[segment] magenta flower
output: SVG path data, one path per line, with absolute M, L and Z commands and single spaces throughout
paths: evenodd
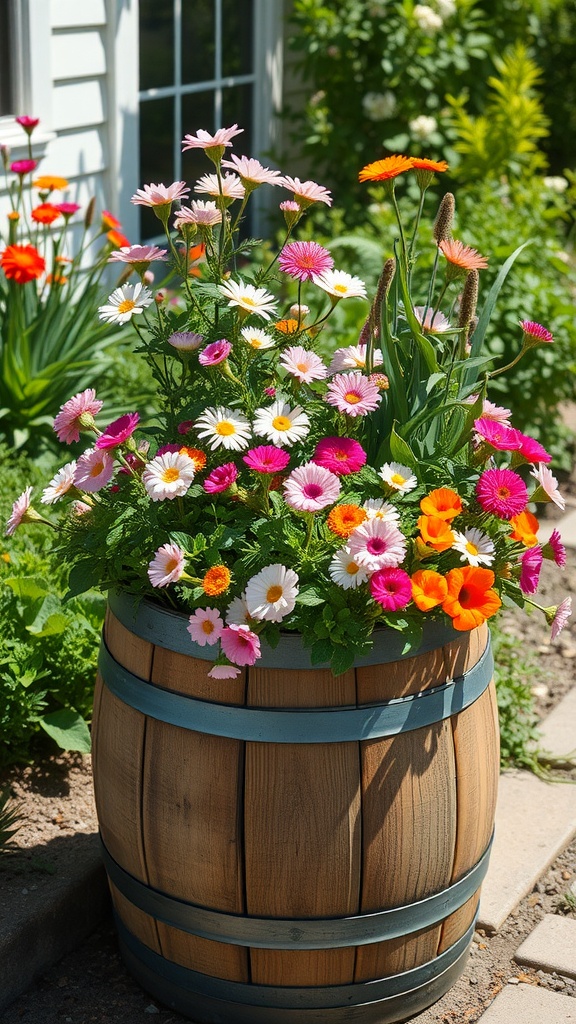
M 528 491 L 520 476 L 511 470 L 507 469 L 487 469 L 480 477 L 476 486 L 476 495 L 483 510 L 494 514 L 503 519 L 508 520 L 525 510 L 528 503 Z
M 77 211 L 81 209 L 81 206 L 78 204 L 70 202 L 63 202 L 59 204 L 55 204 L 55 208 L 59 210 L 62 215 L 66 218 L 74 215 Z
M 35 129 L 40 122 L 40 118 L 35 118 L 28 115 L 21 115 L 15 118 L 16 122 L 25 130 L 28 135 L 31 135 L 33 130 Z
M 326 437 L 319 441 L 312 457 L 312 461 L 334 473 L 338 476 L 342 476 L 359 471 L 367 460 L 367 454 L 357 440 L 346 437 Z
M 233 346 L 225 339 L 219 339 L 205 347 L 199 354 L 198 359 L 200 364 L 204 366 L 215 366 L 224 361 L 228 356 Z
M 31 159 L 20 159 L 22 160 L 13 161 L 10 165 L 10 170 L 14 173 L 23 176 L 33 171 L 38 165 L 38 161 Z
M 280 269 L 290 276 L 301 281 L 307 281 L 312 280 L 314 276 L 333 268 L 334 262 L 329 251 L 319 244 L 313 241 L 297 241 L 286 244 L 280 253 L 278 262 Z
M 190 189 L 184 181 L 177 181 L 168 186 L 153 183 L 144 185 L 142 189 L 138 189 L 135 194 L 131 197 L 131 203 L 135 205 L 141 205 L 150 207 L 163 206 L 169 205 L 173 202 L 180 199 L 189 194 Z
M 238 470 L 233 462 L 229 462 L 213 469 L 204 482 L 204 490 L 208 493 L 219 493 L 228 489 L 236 480 L 238 476 Z
M 572 599 L 570 596 L 565 598 L 557 608 L 553 609 L 555 613 L 551 625 L 551 640 L 554 640 L 559 634 L 565 626 L 572 612 Z
M 373 518 L 364 522 L 353 531 L 348 540 L 348 549 L 356 563 L 365 567 L 371 571 L 376 571 L 383 568 L 399 566 L 404 559 L 406 552 L 406 540 L 396 523 L 377 518 Z
M 153 587 L 163 587 L 180 579 L 184 573 L 185 553 L 177 544 L 168 543 L 161 546 L 156 552 L 148 567 L 147 573 Z
M 558 530 L 554 529 L 548 541 L 543 547 L 543 553 L 544 557 L 553 560 L 560 568 L 564 568 L 566 564 L 566 550 L 561 540 L 560 534 Z
M 91 493 L 99 491 L 109 483 L 114 471 L 114 459 L 108 452 L 95 449 L 86 450 L 79 458 L 74 473 L 74 485 L 79 489 Z
M 542 548 L 538 545 L 527 549 L 523 554 L 521 560 L 521 571 L 519 583 L 522 592 L 528 595 L 532 595 L 536 593 L 538 586 L 543 557 Z
M 187 629 L 193 641 L 202 646 L 208 645 L 212 646 L 220 639 L 224 625 L 223 621 L 218 610 L 213 608 L 207 608 L 203 609 L 198 609 L 189 618 L 189 623 Z
M 480 438 L 494 448 L 501 451 L 512 451 L 517 450 L 521 447 L 521 443 L 519 432 L 509 425 L 487 418 L 482 417 L 474 421 L 474 426 L 476 431 Z
M 339 498 L 341 487 L 338 477 L 328 469 L 311 462 L 303 465 L 294 470 L 283 483 L 284 499 L 288 505 L 300 511 L 315 512 L 335 503 Z
M 369 580 L 369 587 L 373 598 L 386 611 L 396 611 L 406 607 L 412 598 L 412 586 L 410 577 L 404 570 L 397 568 L 388 568 L 384 567 L 375 572 Z
M 255 661 L 261 656 L 259 637 L 246 626 L 232 624 L 223 629 L 220 639 L 222 651 L 229 660 L 237 665 L 254 665 Z
M 290 460 L 290 454 L 284 450 L 273 445 L 263 445 L 249 450 L 242 458 L 246 465 L 253 471 L 264 474 L 275 474 L 283 471 L 287 466 Z
M 520 441 L 520 446 L 517 450 L 519 455 L 529 463 L 547 463 L 551 461 L 552 457 L 537 440 L 521 433 L 520 431 L 515 431 Z
M 377 387 L 360 372 L 336 374 L 328 387 L 325 401 L 334 406 L 341 412 L 353 417 L 365 415 L 377 408 L 381 401 L 381 395 Z
M 104 429 L 104 431 L 97 439 L 95 443 L 96 449 L 107 449 L 114 448 L 124 443 L 133 433 L 138 423 L 140 418 L 138 413 L 129 413 L 120 417 Z
M 94 416 L 102 409 L 103 402 L 97 399 L 94 389 L 88 388 L 69 399 L 61 408 L 54 420 L 53 428 L 61 442 L 69 444 L 78 441 L 80 437 L 80 429 L 91 429 L 94 425 Z
M 523 341 L 525 348 L 532 347 L 540 343 L 553 343 L 553 334 L 540 324 L 532 321 L 523 320 L 519 322 L 523 332 Z

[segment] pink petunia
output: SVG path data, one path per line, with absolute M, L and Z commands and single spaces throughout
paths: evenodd
M 329 470 L 314 463 L 310 462 L 295 469 L 284 482 L 284 499 L 288 505 L 300 511 L 315 512 L 335 503 L 338 499 L 341 489 L 339 478 Z
M 273 445 L 263 445 L 249 450 L 242 458 L 246 465 L 255 472 L 266 474 L 275 474 L 283 471 L 287 466 L 290 461 L 290 454 L 284 450 Z
M 61 442 L 69 444 L 79 441 L 80 435 L 80 429 L 91 429 L 94 425 L 94 416 L 101 410 L 103 402 L 97 399 L 94 389 L 88 388 L 69 399 L 61 408 L 55 418 L 53 428 Z
M 225 339 L 219 339 L 205 347 L 199 354 L 198 359 L 200 364 L 204 366 L 215 366 L 226 360 L 232 349 L 232 345 Z
M 528 503 L 528 491 L 521 477 L 510 469 L 487 469 L 480 477 L 476 486 L 476 495 L 483 510 L 494 514 L 503 519 L 508 520 L 524 511 Z
M 111 423 L 97 439 L 94 446 L 98 449 L 107 449 L 114 448 L 124 443 L 133 433 L 138 423 L 140 418 L 138 413 L 128 413 L 119 418 Z
M 301 281 L 307 281 L 312 280 L 314 276 L 333 268 L 334 262 L 328 250 L 314 241 L 296 241 L 286 244 L 280 253 L 278 261 L 280 269 L 290 276 Z
M 280 358 L 280 364 L 287 372 L 301 383 L 310 383 L 316 380 L 323 380 L 327 375 L 328 371 L 321 358 L 313 352 L 307 350 L 300 346 L 290 346 L 284 350 Z
M 554 529 L 548 541 L 543 547 L 543 551 L 544 557 L 551 559 L 561 568 L 564 568 L 566 564 L 566 550 L 561 540 L 560 534 L 558 530 Z
M 79 457 L 74 474 L 74 485 L 80 490 L 92 493 L 99 491 L 109 483 L 113 475 L 114 469 L 114 458 L 107 451 L 94 448 L 86 451 Z
M 374 572 L 369 581 L 369 588 L 373 598 L 386 611 L 396 611 L 406 607 L 412 598 L 412 586 L 410 577 L 403 569 L 386 567 Z
M 213 608 L 206 608 L 204 609 L 198 609 L 189 618 L 189 623 L 187 629 L 193 641 L 202 646 L 208 645 L 212 647 L 220 638 L 224 628 L 224 624 L 219 611 Z
M 561 510 L 565 510 L 565 500 L 560 493 L 557 480 L 549 469 L 544 464 L 538 464 L 536 468 L 531 470 L 531 474 L 537 481 L 539 485 L 531 496 L 531 501 L 553 501 Z
M 216 679 L 232 679 L 240 675 L 240 669 L 232 665 L 216 664 L 208 673 L 208 677 Z
M 325 401 L 334 406 L 341 412 L 353 417 L 362 416 L 376 409 L 381 401 L 381 395 L 377 387 L 360 372 L 336 374 L 327 389 Z
M 348 539 L 348 549 L 356 562 L 372 571 L 376 571 L 383 568 L 399 566 L 405 558 L 407 544 L 405 537 L 395 523 L 377 518 L 373 518 L 366 521 L 354 530 Z
M 204 489 L 207 493 L 219 493 L 228 489 L 236 480 L 238 476 L 238 469 L 232 461 L 213 469 L 203 483 Z
M 522 592 L 528 595 L 532 595 L 536 593 L 538 586 L 543 557 L 542 549 L 538 545 L 528 548 L 523 554 L 521 560 L 521 570 L 519 583 Z
M 258 636 L 246 626 L 232 624 L 223 629 L 220 639 L 222 651 L 229 660 L 237 665 L 254 665 L 257 659 L 261 656 L 260 643 Z
M 161 546 L 156 552 L 148 567 L 147 573 L 153 587 L 163 587 L 180 579 L 184 573 L 185 553 L 177 544 L 168 543 Z
M 312 461 L 334 473 L 338 476 L 342 476 L 359 471 L 365 464 L 367 460 L 367 454 L 357 440 L 346 437 L 326 437 L 319 441 L 312 457 Z
M 521 447 L 521 443 L 519 432 L 512 427 L 489 418 L 482 417 L 474 421 L 474 426 L 477 433 L 480 438 L 492 447 L 500 451 L 512 451 L 517 450 Z
M 559 634 L 565 626 L 572 613 L 572 598 L 569 596 L 564 599 L 559 606 L 555 609 L 555 613 L 551 625 L 551 640 L 554 640 Z

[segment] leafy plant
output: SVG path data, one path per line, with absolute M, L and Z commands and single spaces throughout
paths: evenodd
M 534 698 L 528 681 L 535 676 L 536 660 L 520 641 L 506 633 L 497 622 L 490 626 L 495 663 L 495 679 L 499 714 L 500 730 L 501 768 L 524 768 L 538 774 L 544 774 L 538 758 L 538 748 L 540 736 Z
M 10 789 L 7 787 L 0 791 L 0 854 L 4 851 L 9 850 L 13 843 L 13 838 L 20 826 L 20 811 L 17 805 L 11 802 Z

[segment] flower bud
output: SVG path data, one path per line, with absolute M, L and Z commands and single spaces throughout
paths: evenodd
M 84 220 L 84 226 L 87 230 L 90 227 L 93 221 L 96 200 L 95 197 L 92 197 L 89 202 L 86 209 Z
M 451 237 L 451 232 L 455 211 L 455 198 L 453 194 L 449 192 L 444 195 L 440 204 L 433 228 L 433 236 L 438 245 L 442 241 L 448 241 Z

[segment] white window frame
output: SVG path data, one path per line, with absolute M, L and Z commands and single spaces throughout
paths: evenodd
M 52 127 L 52 100 L 50 3 L 45 0 L 7 0 L 12 6 L 14 22 L 12 46 L 14 57 L 14 100 L 17 108 L 12 115 L 0 117 L 0 143 L 9 146 L 13 160 L 26 155 L 28 151 L 28 139 L 21 126 L 17 124 L 15 117 L 24 114 L 40 118 L 40 123 L 33 135 L 34 154 L 39 157 L 44 155 L 47 144 L 55 137 Z

